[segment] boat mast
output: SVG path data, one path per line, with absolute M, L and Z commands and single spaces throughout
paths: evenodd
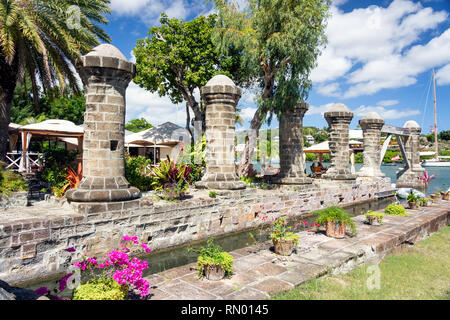
M 436 95 L 436 90 L 435 75 L 434 68 L 433 70 L 433 80 L 434 98 L 434 104 L 435 122 L 435 153 L 436 151 L 435 157 L 437 161 L 439 161 L 438 144 L 438 135 L 437 118 L 437 114 Z

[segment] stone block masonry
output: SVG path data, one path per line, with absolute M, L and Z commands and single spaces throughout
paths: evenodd
M 323 177 L 324 179 L 339 180 L 355 180 L 356 176 L 352 174 L 348 164 L 349 162 L 349 126 L 354 115 L 345 105 L 340 103 L 332 106 L 333 107 L 329 111 L 325 113 L 325 118 L 329 125 L 330 133 L 330 139 L 329 144 L 331 165 L 327 172 Z
M 66 195 L 68 200 L 80 202 L 123 201 L 139 198 L 140 193 L 138 189 L 130 186 L 125 177 L 124 142 L 125 104 L 125 93 L 129 83 L 135 74 L 135 65 L 127 60 L 119 50 L 110 44 L 102 44 L 86 55 L 82 57 L 77 66 L 79 72 L 85 86 L 86 104 L 83 145 L 83 179 L 76 188 L 68 191 Z
M 235 157 L 234 146 L 235 138 L 236 106 L 242 94 L 242 90 L 236 86 L 231 79 L 224 75 L 217 75 L 210 80 L 205 86 L 201 88 L 201 94 L 206 103 L 206 156 L 208 165 L 204 176 L 201 181 L 196 184 L 196 188 L 219 190 L 234 190 L 243 189 L 246 187 L 245 183 L 239 180 L 235 171 Z
M 320 188 L 312 186 L 294 187 L 281 186 L 273 190 L 248 189 L 244 190 L 224 191 L 215 199 L 209 198 L 208 191 L 196 190 L 192 191 L 192 198 L 174 202 L 161 201 L 153 202 L 147 198 L 109 203 L 73 203 L 62 206 L 34 207 L 20 208 L 20 212 L 13 208 L 7 210 L 0 215 L 0 279 L 15 284 L 49 277 L 66 271 L 71 262 L 71 257 L 79 258 L 83 251 L 87 250 L 89 254 L 99 256 L 118 246 L 123 235 L 136 235 L 141 240 L 147 242 L 152 250 L 164 249 L 217 236 L 261 226 L 263 222 L 257 218 L 259 211 L 267 211 L 273 216 L 287 216 L 298 217 L 307 215 L 310 211 L 332 205 L 349 205 L 356 202 L 375 200 L 379 194 L 391 190 L 389 179 L 382 179 L 375 183 L 344 186 L 324 187 Z M 77 253 L 70 253 L 65 250 L 74 247 Z

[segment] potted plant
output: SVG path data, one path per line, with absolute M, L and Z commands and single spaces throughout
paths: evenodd
M 442 199 L 443 200 L 447 200 L 447 202 L 450 198 L 450 190 L 446 184 L 443 184 L 444 188 L 448 190 L 446 191 L 442 191 L 444 190 L 440 191 L 440 192 Z
M 287 230 L 293 229 L 290 226 L 289 227 L 285 218 L 277 218 L 273 221 L 272 225 L 270 237 L 274 246 L 275 253 L 280 255 L 287 256 L 291 255 L 293 251 L 298 245 L 299 235 Z
M 440 190 L 438 190 L 434 193 L 435 199 L 435 200 L 439 200 L 442 199 L 441 191 L 443 190 L 438 189 Z
M 316 223 L 321 225 L 325 225 L 326 229 L 326 236 L 340 239 L 345 237 L 347 226 L 351 227 L 351 231 L 350 235 L 356 235 L 356 227 L 354 222 L 351 218 L 348 212 L 343 209 L 339 207 L 335 206 L 313 212 L 317 215 Z
M 366 223 L 370 224 L 371 225 L 383 225 L 384 213 L 374 212 L 370 210 L 365 213 L 366 219 Z
M 417 194 L 412 191 L 413 192 L 410 192 L 407 198 L 407 201 L 410 209 L 417 209 L 418 205 L 417 204 L 419 197 Z
M 199 251 L 188 247 L 188 252 L 194 252 L 200 255 L 197 260 L 198 279 L 205 277 L 206 279 L 215 281 L 220 280 L 232 274 L 233 258 L 229 253 L 223 251 L 219 245 L 215 245 L 213 238 L 209 238 L 207 242 L 207 247 L 202 247 Z
M 391 204 L 387 207 L 386 208 L 384 213 L 388 215 L 397 216 L 407 216 L 406 211 L 404 206 L 396 204 Z

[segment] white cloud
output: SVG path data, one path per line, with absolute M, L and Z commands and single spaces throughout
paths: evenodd
M 353 111 L 356 117 L 362 117 L 369 112 L 375 112 L 379 114 L 384 120 L 390 120 L 406 118 L 421 114 L 419 110 L 407 109 L 388 109 L 382 106 L 366 106 L 362 105 Z
M 181 126 L 185 126 L 186 120 L 186 115 L 185 104 L 174 105 L 168 97 L 161 97 L 156 93 L 152 93 L 140 87 L 133 82 L 131 82 L 126 93 L 126 121 L 136 118 L 144 118 L 152 124 L 156 126 L 169 121 Z
M 440 85 L 449 85 L 450 83 L 450 64 L 447 64 L 447 65 L 443 67 L 436 72 L 437 84 Z
M 384 100 L 377 103 L 378 106 L 382 106 L 384 107 L 393 106 L 399 104 L 399 101 L 397 100 Z
M 336 6 L 332 6 L 332 16 L 327 27 L 328 45 L 318 60 L 318 67 L 312 71 L 311 78 L 318 87 L 318 92 L 324 95 L 335 97 L 348 98 L 373 94 L 383 89 L 404 87 L 416 83 L 418 75 L 434 67 L 439 67 L 450 62 L 450 28 L 431 39 L 428 43 L 422 43 L 424 34 L 435 29 L 441 23 L 447 21 L 448 13 L 444 11 L 436 11 L 430 8 L 424 8 L 420 3 L 407 0 L 393 0 L 387 8 L 372 5 L 366 8 L 358 9 L 345 13 L 339 10 Z
M 317 89 L 318 93 L 319 93 L 326 96 L 338 97 L 341 96 L 341 92 L 339 83 L 335 82 L 330 84 L 324 85 L 320 85 Z
M 330 109 L 335 103 L 334 102 L 332 103 L 326 104 L 318 107 L 310 105 L 308 110 L 306 114 L 304 115 L 307 116 L 315 115 L 319 114 L 323 116 L 325 112 L 329 111 Z
M 116 14 L 120 16 L 133 16 L 137 17 L 142 21 L 150 25 L 158 25 L 161 12 L 165 12 L 170 18 L 174 17 L 184 20 L 192 14 L 202 13 L 206 13 L 206 3 L 200 0 L 195 0 L 190 2 L 187 0 L 111 0 L 111 7 L 113 14 Z
M 250 108 L 241 109 L 240 115 L 242 119 L 246 121 L 250 121 L 252 120 L 254 115 L 257 110 L 257 108 L 249 107 Z

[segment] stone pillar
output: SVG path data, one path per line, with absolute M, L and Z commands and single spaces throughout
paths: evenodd
M 325 118 L 329 124 L 330 132 L 329 147 L 330 151 L 331 165 L 327 172 L 323 177 L 324 179 L 341 180 L 356 180 L 356 175 L 352 174 L 349 164 L 349 158 L 350 154 L 349 149 L 349 126 L 354 115 L 344 104 L 339 103 L 334 105 L 329 111 L 325 113 Z
M 280 171 L 279 178 L 273 183 L 282 184 L 294 185 L 301 184 L 308 184 L 312 183 L 312 179 L 306 177 L 305 170 L 303 163 L 303 118 L 309 107 L 307 103 L 300 103 L 302 104 L 295 105 L 294 108 L 283 113 L 280 118 L 280 127 L 279 131 L 280 141 Z
M 360 177 L 372 177 L 372 178 L 385 176 L 381 171 L 380 167 L 381 165 L 380 157 L 381 147 L 380 143 L 381 139 L 381 129 L 383 128 L 385 121 L 375 112 L 368 112 L 359 122 L 360 125 L 363 131 L 364 141 L 363 162 L 363 166 L 357 175 Z
M 80 202 L 108 202 L 132 200 L 140 197 L 140 192 L 137 188 L 131 187 L 125 177 L 124 141 L 125 107 L 125 90 L 135 74 L 135 65 L 127 60 L 121 52 L 113 46 L 108 44 L 102 44 L 83 57 L 76 66 L 85 86 L 86 108 L 84 126 L 83 151 L 83 179 L 76 188 L 68 191 L 65 195 L 69 201 Z
M 403 140 L 405 149 L 406 156 L 411 166 L 408 168 L 406 162 L 404 169 L 400 171 L 397 175 L 397 179 L 396 186 L 399 188 L 403 187 L 422 188 L 426 187 L 426 185 L 423 181 L 419 179 L 419 176 L 422 176 L 425 170 L 420 163 L 420 139 L 421 127 L 414 121 L 409 121 L 405 123 L 404 128 L 410 132 L 410 136 Z
M 206 153 L 207 163 L 206 172 L 201 181 L 196 183 L 196 187 L 203 189 L 231 190 L 244 189 L 246 184 L 238 179 L 236 172 L 234 144 L 235 138 L 236 106 L 242 94 L 242 90 L 236 86 L 231 79 L 224 75 L 219 75 L 212 78 L 205 86 L 201 88 L 201 95 L 206 104 Z

